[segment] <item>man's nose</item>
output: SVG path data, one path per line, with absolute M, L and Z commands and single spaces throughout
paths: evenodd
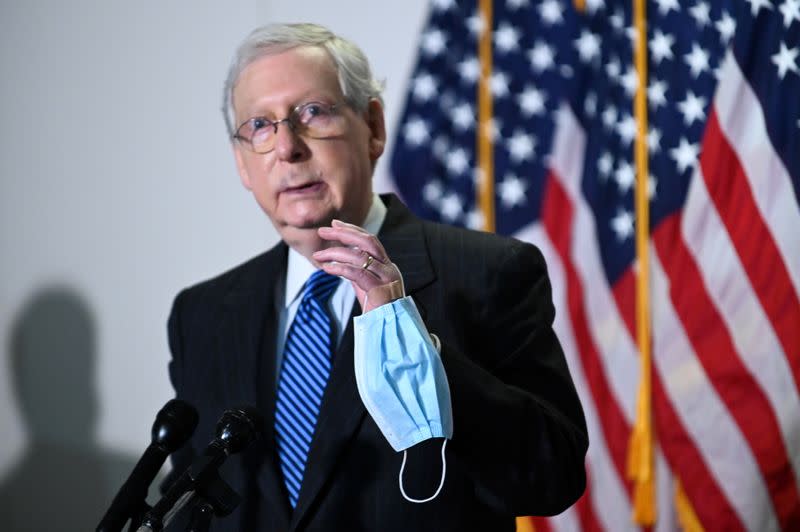
M 289 120 L 282 120 L 275 124 L 277 128 L 275 135 L 275 145 L 274 149 L 279 159 L 286 161 L 295 161 L 303 158 L 308 149 L 303 140 L 295 131 L 293 126 Z

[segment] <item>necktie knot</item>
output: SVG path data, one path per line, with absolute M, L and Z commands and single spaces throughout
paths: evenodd
M 312 299 L 323 305 L 331 296 L 339 281 L 339 277 L 327 273 L 323 270 L 317 270 L 311 275 L 306 283 L 303 296 L 303 300 Z

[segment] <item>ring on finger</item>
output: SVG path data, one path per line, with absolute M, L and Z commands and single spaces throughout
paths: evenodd
M 368 254 L 367 257 L 366 261 L 363 263 L 361 267 L 363 270 L 367 270 L 369 267 L 374 261 L 374 257 Z

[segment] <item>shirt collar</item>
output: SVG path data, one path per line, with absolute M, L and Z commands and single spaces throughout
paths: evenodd
M 287 308 L 292 304 L 294 300 L 301 296 L 301 291 L 305 283 L 308 279 L 316 270 L 313 264 L 305 257 L 290 246 L 288 254 L 285 294 L 285 307 Z M 377 194 L 373 194 L 372 203 L 362 226 L 367 231 L 372 234 L 377 234 L 381 227 L 386 216 L 387 209 Z

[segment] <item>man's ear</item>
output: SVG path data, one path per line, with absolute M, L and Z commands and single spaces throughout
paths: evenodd
M 233 151 L 240 180 L 244 187 L 249 190 L 252 190 L 251 180 L 244 163 L 242 149 L 235 139 L 231 144 Z
M 369 150 L 370 159 L 374 162 L 381 156 L 384 150 L 386 142 L 386 134 L 384 114 L 382 105 L 378 99 L 371 99 L 368 104 L 365 118 L 370 131 Z

